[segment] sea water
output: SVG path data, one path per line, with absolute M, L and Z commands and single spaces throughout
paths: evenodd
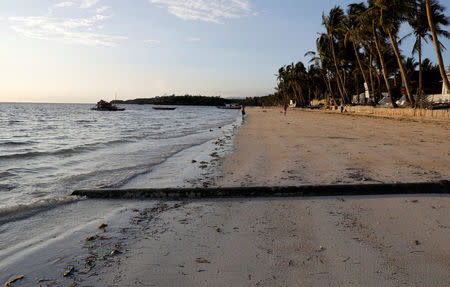
M 110 112 L 90 111 L 91 105 L 81 104 L 34 104 L 0 103 L 0 216 L 39 202 L 52 202 L 58 199 L 65 199 L 73 190 L 87 188 L 119 188 L 129 183 L 140 175 L 149 175 L 158 166 L 183 151 L 195 148 L 226 133 L 239 117 L 238 112 L 210 107 L 181 106 L 173 111 L 158 111 L 147 105 L 125 105 L 126 111 Z M 170 186 L 182 184 L 184 179 L 179 173 L 159 176 L 159 180 Z M 173 162 L 173 169 L 192 165 L 191 161 Z M 148 181 L 148 187 L 160 186 L 157 180 Z
M 201 185 L 197 178 L 206 173 L 197 166 L 200 161 L 210 159 L 209 154 L 218 147 L 213 143 L 219 138 L 230 138 L 240 121 L 239 111 L 218 109 L 214 107 L 179 106 L 173 111 L 154 110 L 150 105 L 124 105 L 125 111 L 105 112 L 91 110 L 92 105 L 82 104 L 56 104 L 0 103 L 0 261 L 8 258 L 18 250 L 32 249 L 51 238 L 56 238 L 108 213 L 114 212 L 115 203 L 96 204 L 95 208 L 70 195 L 74 190 L 89 188 L 168 187 Z

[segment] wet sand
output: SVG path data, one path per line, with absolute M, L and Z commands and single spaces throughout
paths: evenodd
M 154 236 L 150 236 L 136 245 L 117 269 L 104 275 L 99 282 L 117 286 L 135 286 L 140 282 L 145 286 L 401 286 L 446 286 L 450 285 L 448 265 L 450 260 L 449 247 L 449 198 L 435 197 L 380 197 L 339 199 L 333 198 L 242 200 L 210 201 L 191 203 L 162 215 L 153 226 Z
M 111 220 L 106 231 L 90 230 L 96 237 L 91 241 L 85 241 L 86 232 L 77 240 L 87 246 L 84 258 L 79 258 L 76 265 L 66 258 L 60 265 L 74 264 L 77 269 L 62 283 L 75 282 L 80 286 L 450 286 L 450 195 L 430 196 L 372 196 L 265 199 L 231 199 L 156 203 L 152 201 L 136 201 L 136 208 L 123 213 L 127 220 Z M 448 122 L 399 120 L 289 110 L 286 118 L 276 110 L 250 109 L 248 123 L 240 129 L 235 141 L 235 152 L 223 160 L 222 173 L 216 184 L 222 186 L 235 186 L 320 184 L 436 181 L 450 178 L 450 128 Z M 90 269 L 88 264 L 93 261 L 95 266 Z M 61 272 L 54 275 L 61 278 Z

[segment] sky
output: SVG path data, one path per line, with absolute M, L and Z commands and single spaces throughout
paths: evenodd
M 305 52 L 315 49 L 315 40 L 322 29 L 320 16 L 336 5 L 344 7 L 355 1 L 302 0 L 1 0 L 0 5 L 0 102 L 53 102 L 92 103 L 99 100 L 128 99 L 176 94 L 199 94 L 207 96 L 237 97 L 260 96 L 272 93 L 276 84 L 275 74 L 280 66 L 301 60 L 306 63 Z M 428 44 L 424 49 L 424 56 L 436 61 L 434 47 Z M 411 40 L 402 43 L 403 52 L 409 54 L 412 46 Z M 447 49 L 443 54 L 444 62 L 450 66 L 450 54 Z M 450 40 L 444 40 L 443 44 L 450 48 Z M 409 33 L 408 29 L 402 29 L 401 34 Z

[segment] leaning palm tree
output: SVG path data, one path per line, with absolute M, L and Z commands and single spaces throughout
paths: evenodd
M 381 16 L 380 10 L 375 8 L 375 0 L 368 0 L 369 8 L 361 15 L 359 20 L 366 28 L 370 29 L 375 47 L 378 57 L 380 67 L 386 87 L 387 93 L 393 107 L 396 108 L 397 106 L 393 98 L 392 90 L 388 75 L 387 68 L 385 63 L 384 56 L 385 52 L 382 45 L 384 38 L 380 38 L 380 36 L 384 36 L 379 29 L 378 22 Z M 380 90 L 380 85 L 378 85 L 378 86 Z
M 368 90 L 370 95 L 370 90 L 368 87 L 368 83 L 367 78 L 362 65 L 362 62 L 359 56 L 360 43 L 362 42 L 365 34 L 365 29 L 364 31 L 363 26 L 359 21 L 359 15 L 365 12 L 366 8 L 365 4 L 362 2 L 360 3 L 350 4 L 347 14 L 348 14 L 347 29 L 345 37 L 345 40 L 351 40 L 355 54 L 364 82 L 364 88 Z M 366 103 L 366 97 L 364 97 L 364 103 Z M 358 100 L 359 102 L 359 95 Z
M 338 86 L 341 95 L 341 99 L 344 103 L 347 97 L 347 93 L 341 73 L 338 66 L 338 62 L 339 62 L 337 58 L 336 53 L 334 46 L 335 42 L 335 36 L 342 31 L 343 26 L 342 25 L 344 21 L 345 17 L 343 10 L 338 6 L 331 9 L 328 16 L 322 15 L 322 23 L 325 27 L 327 32 L 321 35 L 327 38 L 331 53 L 333 57 Z
M 415 41 L 413 49 L 413 54 L 418 53 L 419 75 L 418 94 L 423 96 L 423 79 L 422 56 L 422 42 L 428 43 L 428 41 L 433 39 L 428 21 L 426 2 L 425 0 L 417 0 L 415 8 L 411 16 L 408 21 L 413 30 Z M 443 14 L 444 8 L 435 0 L 431 0 L 430 3 L 431 12 L 436 34 L 450 39 L 450 33 L 441 26 L 447 26 L 449 23 L 449 18 Z M 439 43 L 440 48 L 445 48 L 440 41 Z M 405 36 L 406 37 L 412 34 L 412 33 Z
M 327 89 L 329 93 L 329 97 L 327 97 L 327 102 L 329 102 L 329 98 L 330 97 L 332 100 L 334 105 L 336 105 L 337 104 L 334 96 L 329 75 L 329 73 L 326 67 L 326 63 L 329 62 L 329 59 L 325 58 L 324 54 L 323 54 L 319 39 L 317 39 L 316 42 L 317 49 L 317 53 L 314 51 L 309 51 L 303 56 L 312 58 L 309 61 L 309 63 L 314 63 L 314 66 L 317 67 L 317 70 L 325 84 L 326 88 Z
M 388 34 L 394 52 L 397 60 L 402 80 L 405 86 L 409 101 L 412 106 L 415 106 L 415 101 L 412 95 L 410 87 L 402 61 L 398 44 L 398 33 L 401 24 L 407 20 L 414 7 L 414 0 L 375 0 L 372 9 L 379 11 L 378 24 L 383 31 Z
M 450 84 L 448 79 L 446 75 L 444 64 L 442 57 L 439 41 L 437 36 L 436 23 L 435 15 L 433 15 L 432 0 L 426 0 L 426 9 L 428 21 L 432 36 L 437 56 L 440 71 L 443 82 L 447 90 L 450 90 Z M 441 9 L 437 11 L 442 12 L 445 10 L 441 7 L 442 8 Z

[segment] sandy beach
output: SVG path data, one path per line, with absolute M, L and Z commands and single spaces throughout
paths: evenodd
M 265 109 L 255 108 L 250 111 L 249 123 L 241 128 L 235 142 L 235 152 L 224 161 L 224 178 L 218 180 L 218 185 L 227 186 L 295 185 L 304 184 L 321 184 L 411 182 L 446 180 L 450 179 L 450 124 L 448 120 L 441 121 L 425 120 L 397 119 L 297 110 L 289 110 L 286 117 L 281 114 L 281 109 Z
M 103 219 L 108 225 L 105 232 L 95 228 L 102 220 L 70 242 L 79 242 L 84 251 L 74 260 L 67 256 L 56 263 L 56 270 L 74 270 L 64 279 L 59 272 L 53 274 L 55 286 L 67 286 L 75 283 L 79 286 L 450 286 L 450 197 L 446 195 L 417 196 L 360 196 L 346 197 L 231 199 L 170 202 L 140 201 L 126 201 L 127 206 L 118 218 Z M 234 152 L 223 160 L 221 173 L 215 184 L 219 186 L 245 186 L 435 181 L 450 179 L 450 134 L 448 121 L 425 121 L 390 119 L 290 110 L 285 118 L 278 109 L 264 109 L 249 109 L 249 117 L 236 135 Z M 53 258 L 48 258 L 48 265 L 54 266 Z M 51 272 L 46 271 L 46 276 L 52 278 Z
M 140 242 L 126 260 L 112 273 L 105 274 L 100 281 L 117 286 L 134 286 L 140 283 L 144 286 L 447 286 L 450 282 L 450 196 L 384 196 L 307 198 L 228 200 L 185 202 L 180 207 L 161 214 L 154 226 L 155 235 Z M 320 184 L 435 181 L 450 178 L 449 122 L 400 120 L 297 111 L 289 111 L 285 118 L 277 109 L 251 109 L 247 124 L 238 131 L 234 153 L 225 159 L 222 169 L 223 175 L 216 183 L 221 186 L 236 186 Z

